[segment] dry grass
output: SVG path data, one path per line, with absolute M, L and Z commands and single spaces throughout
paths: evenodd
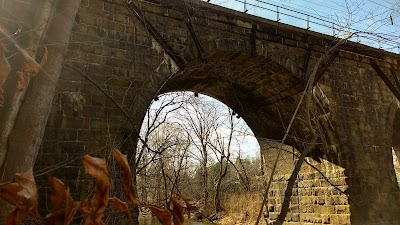
M 259 210 L 261 205 L 262 199 L 262 195 L 259 193 L 243 193 L 245 194 L 231 195 L 225 199 L 224 209 L 225 209 L 224 217 L 217 223 L 223 225 L 244 224 L 254 224 L 257 218 Z M 261 219 L 260 224 L 265 224 L 265 220 Z

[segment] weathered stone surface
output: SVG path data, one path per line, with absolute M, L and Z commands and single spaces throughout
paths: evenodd
M 326 50 L 333 38 L 214 6 L 200 1 L 188 1 L 187 4 L 195 9 L 191 21 L 197 37 L 193 37 L 186 24 L 187 10 L 184 6 L 176 7 L 167 1 L 134 1 L 144 15 L 174 51 L 173 55 L 166 53 L 163 48 L 136 17 L 132 17 L 122 1 L 82 0 L 65 63 L 90 77 L 132 117 L 132 125 L 112 102 L 94 85 L 70 67 L 65 67 L 59 80 L 41 151 L 36 164 L 36 169 L 41 169 L 82 154 L 93 153 L 104 154 L 99 149 L 120 143 L 125 133 L 133 128 L 139 130 L 148 105 L 156 95 L 170 91 L 189 90 L 203 93 L 219 99 L 240 114 L 259 138 L 281 139 L 291 117 L 307 80 L 306 69 L 313 68 L 317 60 Z M 311 162 L 321 168 L 326 176 L 348 194 L 352 201 L 329 185 L 320 174 L 304 166 L 298 178 L 299 182 L 293 196 L 291 209 L 287 218 L 289 224 L 350 224 L 358 225 L 399 224 L 400 204 L 400 195 L 394 169 L 391 147 L 400 145 L 399 136 L 400 126 L 397 100 L 371 67 L 368 59 L 372 57 L 390 78 L 392 71 L 399 71 L 399 56 L 365 46 L 353 45 L 353 48 L 340 47 L 340 51 L 320 81 L 319 86 L 326 98 L 336 139 L 328 142 L 333 151 L 326 150 L 317 156 L 326 160 L 321 163 Z M 282 194 L 292 165 L 289 158 L 286 165 L 281 169 L 272 186 L 269 201 L 270 219 L 276 218 L 283 200 Z M 15 27 L 16 23 L 29 21 L 36 15 L 29 1 L 6 1 L 2 6 L 18 15 L 26 15 L 13 22 L 9 17 L 0 16 L 3 24 L 7 28 Z M 79 163 L 70 166 L 71 172 L 61 175 L 72 188 L 88 190 L 88 185 L 83 180 Z M 295 121 L 290 137 L 297 135 L 306 139 L 307 133 L 300 121 Z M 251 29 L 254 25 L 256 29 L 256 57 L 252 55 Z M 303 69 L 307 48 L 312 46 L 309 65 Z M 301 149 L 301 145 L 292 137 L 287 142 Z M 173 59 L 175 55 L 183 61 L 182 70 Z M 203 52 L 196 48 L 196 38 L 201 45 Z M 201 53 L 208 59 L 203 62 Z
M 297 223 L 300 224 L 350 224 L 350 205 L 347 196 L 343 194 L 326 181 L 320 173 L 306 164 L 304 164 L 301 169 L 290 203 L 290 211 L 286 218 L 287 224 Z M 286 188 L 287 180 L 294 167 L 294 162 L 292 154 L 287 152 L 283 152 L 277 168 L 276 176 L 274 178 L 268 197 L 268 208 L 270 219 L 276 218 L 280 211 L 280 204 L 282 204 Z M 318 168 L 335 186 L 343 191 L 347 191 L 348 187 L 346 181 L 346 177 L 343 173 L 344 169 L 325 160 L 319 163 L 308 157 L 307 161 Z M 270 165 L 276 158 L 277 149 L 271 149 L 266 141 L 261 141 L 262 152 L 267 165 Z M 266 167 L 266 173 L 269 174 L 269 169 Z M 286 147 L 286 150 L 290 150 L 292 147 Z

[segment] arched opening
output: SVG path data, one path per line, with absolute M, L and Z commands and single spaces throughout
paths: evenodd
M 142 202 L 155 202 L 160 205 L 167 205 L 166 199 L 174 192 L 185 194 L 193 200 L 198 200 L 197 204 L 201 210 L 204 210 L 203 170 L 208 172 L 207 182 L 209 205 L 208 210 L 214 211 L 213 200 L 220 165 L 219 160 L 220 153 L 215 154 L 212 144 L 205 146 L 212 152 L 206 157 L 208 161 L 204 163 L 201 141 L 197 139 L 195 130 L 195 137 L 188 137 L 193 132 L 184 129 L 200 130 L 196 124 L 190 124 L 196 120 L 207 118 L 219 124 L 221 118 L 237 120 L 239 116 L 228 109 L 228 113 L 224 116 L 217 113 L 227 109 L 226 105 L 212 103 L 208 105 L 208 109 L 198 114 L 197 101 L 202 98 L 211 99 L 198 92 L 179 92 L 162 94 L 155 99 L 149 109 L 141 131 L 143 140 L 149 141 L 150 150 L 146 151 L 147 163 L 153 161 L 148 170 L 142 169 L 139 164 L 138 185 L 139 194 Z M 229 167 L 231 177 L 227 176 L 222 186 L 223 196 L 222 208 L 233 216 L 228 218 L 237 222 L 254 220 L 261 204 L 260 200 L 263 192 L 266 178 L 263 173 L 267 176 L 279 149 L 283 148 L 284 152 L 279 159 L 279 164 L 269 193 L 264 216 L 271 222 L 279 215 L 288 178 L 293 170 L 297 158 L 292 154 L 300 155 L 298 151 L 291 146 L 287 145 L 280 147 L 276 140 L 257 137 L 258 142 L 262 151 L 262 158 L 254 160 L 240 157 L 231 156 L 231 160 L 237 168 Z M 317 169 L 304 164 L 298 177 L 290 203 L 291 207 L 286 220 L 292 222 L 304 222 L 312 220 L 316 222 L 329 222 L 332 218 L 315 212 L 311 219 L 308 209 L 328 210 L 333 207 L 343 222 L 349 222 L 349 209 L 347 196 L 343 193 L 347 188 L 344 173 L 344 169 L 324 159 L 320 162 L 316 162 L 311 157 L 306 160 Z M 201 214 L 220 219 L 219 215 L 204 211 L 200 211 Z M 246 192 L 246 184 L 250 180 L 251 192 Z M 200 142 L 190 148 L 188 141 L 194 143 L 195 139 Z M 258 165 L 265 159 L 262 171 Z M 219 130 L 227 135 L 226 127 Z M 247 130 L 239 133 L 251 133 L 248 126 Z M 142 149 L 147 146 L 139 144 L 138 149 Z M 184 171 L 178 168 L 184 163 Z M 159 118 L 162 123 L 153 123 Z M 202 169 L 203 164 L 208 165 L 206 169 Z M 253 142 L 257 142 L 252 133 Z M 191 106 L 183 106 L 182 102 Z M 154 127 L 161 129 L 157 132 Z M 169 113 L 164 114 L 162 109 Z M 190 154 L 182 156 L 185 152 Z M 149 131 L 154 132 L 150 136 Z M 254 173 L 254 168 L 258 169 Z
M 396 175 L 397 181 L 400 187 L 400 163 L 399 159 L 400 153 L 400 110 L 397 108 L 396 112 L 394 116 L 393 124 L 392 137 L 392 147 L 393 163 Z
M 164 93 L 182 90 L 191 91 L 208 95 L 224 103 L 230 107 L 244 119 L 256 136 L 270 139 L 279 140 L 284 136 L 285 130 L 293 114 L 304 87 L 304 82 L 286 68 L 269 58 L 262 56 L 258 56 L 254 57 L 250 54 L 245 52 L 217 52 L 209 56 L 208 61 L 204 63 L 194 63 L 189 65 L 182 71 L 173 76 L 162 88 L 159 92 Z M 296 122 L 293 130 L 297 130 L 298 135 L 302 135 L 307 132 L 301 132 L 301 124 Z M 291 135 L 286 142 L 292 145 L 296 145 Z
M 241 116 L 227 106 L 215 99 L 196 92 L 174 92 L 160 95 L 155 99 L 149 107 L 140 132 L 141 138 L 144 142 L 139 142 L 136 157 L 137 183 L 139 196 L 142 202 L 151 203 L 166 207 L 169 205 L 168 200 L 172 195 L 178 193 L 187 197 L 196 208 L 193 215 L 199 218 L 205 215 L 214 219 L 222 219 L 219 212 L 229 213 L 228 218 L 239 221 L 250 216 L 256 218 L 257 209 L 261 204 L 263 183 L 262 174 L 263 169 L 258 142 L 253 133 Z
M 182 71 L 176 74 L 164 84 L 160 91 L 160 94 L 183 90 L 192 91 L 194 95 L 202 93 L 215 98 L 232 108 L 234 112 L 246 121 L 261 145 L 265 142 L 269 145 L 281 140 L 285 133 L 286 129 L 300 99 L 305 84 L 290 71 L 270 59 L 261 56 L 253 57 L 249 53 L 221 52 L 211 55 L 208 62 L 190 64 Z M 308 208 L 334 208 L 336 204 L 343 205 L 345 209 L 339 212 L 343 221 L 350 221 L 347 195 L 343 194 L 347 187 L 343 168 L 335 165 L 336 161 L 335 156 L 336 152 L 332 151 L 333 158 L 322 154 L 315 158 L 326 158 L 330 159 L 316 162 L 311 159 L 306 160 L 320 171 L 306 165 L 298 177 L 291 203 L 297 210 L 291 207 L 287 220 L 293 222 L 309 222 Z M 309 134 L 301 121 L 304 111 L 301 109 L 295 122 L 292 127 L 289 137 L 285 143 L 290 144 L 286 148 L 288 154 L 279 159 L 281 165 L 287 167 L 274 180 L 268 197 L 272 200 L 267 203 L 268 219 L 274 220 L 280 212 L 287 181 L 296 160 L 292 153 L 299 155 L 299 152 L 292 149 L 303 149 Z M 274 160 L 274 150 L 269 146 L 263 152 L 263 159 Z M 332 218 L 319 215 L 314 215 L 316 222 L 329 222 Z M 265 180 L 260 180 L 261 185 L 265 184 Z M 252 207 L 257 210 L 260 205 Z M 264 167 L 264 173 L 267 168 L 270 164 Z M 327 127 L 332 125 L 327 123 Z M 160 99 L 159 95 L 156 99 Z

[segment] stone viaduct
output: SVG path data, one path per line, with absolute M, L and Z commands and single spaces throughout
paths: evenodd
M 166 92 L 186 90 L 205 94 L 218 99 L 236 111 L 247 123 L 258 138 L 280 140 L 283 136 L 315 64 L 335 43 L 335 38 L 227 9 L 197 0 L 82 0 L 75 21 L 63 69 L 54 98 L 43 141 L 35 166 L 37 170 L 53 165 L 75 156 L 94 152 L 106 146 L 118 146 L 122 137 L 130 130 L 139 130 L 148 107 L 157 96 Z M 294 197 L 303 208 L 287 217 L 288 224 L 314 224 L 394 225 L 400 224 L 400 192 L 393 163 L 392 148 L 400 145 L 400 115 L 398 111 L 400 60 L 399 55 L 355 43 L 347 42 L 336 49 L 318 68 L 314 84 L 323 114 L 329 118 L 323 146 L 315 152 L 314 158 L 324 159 L 323 163 L 313 162 L 328 174 L 332 174 L 332 182 L 346 189 L 347 196 L 336 191 L 314 173 L 307 171 L 302 176 L 310 188 L 297 189 Z M 303 139 L 307 140 L 308 131 L 298 118 L 294 123 L 287 142 L 301 151 Z M 69 167 L 67 172 L 57 174 L 61 178 L 71 180 L 70 185 L 80 186 L 79 181 L 74 180 L 79 176 L 80 168 L 74 165 Z M 271 198 L 268 209 L 272 218 L 279 210 L 279 198 Z M 25 13 L 30 14 L 29 1 L 24 1 Z M 131 117 L 130 123 L 117 104 Z M 88 78 L 97 83 L 99 87 L 95 86 Z M 99 88 L 107 92 L 108 98 Z M 264 157 L 270 156 L 267 150 Z

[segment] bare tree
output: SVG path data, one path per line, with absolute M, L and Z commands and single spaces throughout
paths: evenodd
M 167 121 L 173 112 L 179 109 L 182 105 L 181 97 L 182 93 L 175 93 L 174 95 L 170 95 L 164 98 L 160 98 L 162 101 L 154 101 L 158 107 L 148 108 L 146 116 L 140 134 L 138 146 L 132 146 L 133 143 L 136 143 L 132 136 L 133 130 L 126 132 L 125 139 L 122 149 L 128 155 L 128 159 L 132 172 L 132 179 L 136 188 L 141 187 L 138 184 L 138 175 L 140 175 L 146 179 L 151 175 L 147 168 L 153 163 L 157 161 L 163 163 L 162 159 L 163 153 L 177 145 L 177 139 L 174 137 L 175 133 L 170 129 Z M 138 219 L 139 213 L 138 207 L 134 206 L 132 207 L 133 221 L 134 225 L 139 223 Z M 159 169 L 163 169 L 163 165 L 157 165 Z M 147 192 L 146 188 L 142 189 L 142 191 Z M 142 199 L 147 198 L 144 195 Z
M 204 206 L 207 207 L 209 198 L 208 175 L 208 170 L 207 170 L 209 154 L 208 151 L 209 146 L 207 144 L 211 142 L 213 133 L 216 127 L 219 122 L 218 115 L 218 111 L 215 105 L 209 103 L 204 105 L 204 102 L 201 102 L 200 98 L 192 97 L 188 103 L 184 108 L 184 111 L 181 115 L 182 125 L 188 134 L 188 135 L 196 149 L 200 152 L 200 162 L 202 170 L 202 176 L 203 196 Z
M 234 134 L 234 130 L 235 126 L 233 112 L 232 110 L 228 109 L 227 111 L 229 115 L 227 119 L 229 120 L 229 124 L 227 137 L 225 137 L 219 133 L 221 132 L 218 127 L 214 128 L 216 138 L 215 138 L 214 142 L 209 143 L 209 144 L 214 152 L 216 157 L 218 161 L 219 167 L 218 175 L 217 175 L 214 187 L 214 198 L 215 214 L 216 214 L 223 210 L 221 202 L 222 201 L 221 196 L 221 189 L 222 183 L 228 172 L 229 164 L 231 153 L 232 142 Z

